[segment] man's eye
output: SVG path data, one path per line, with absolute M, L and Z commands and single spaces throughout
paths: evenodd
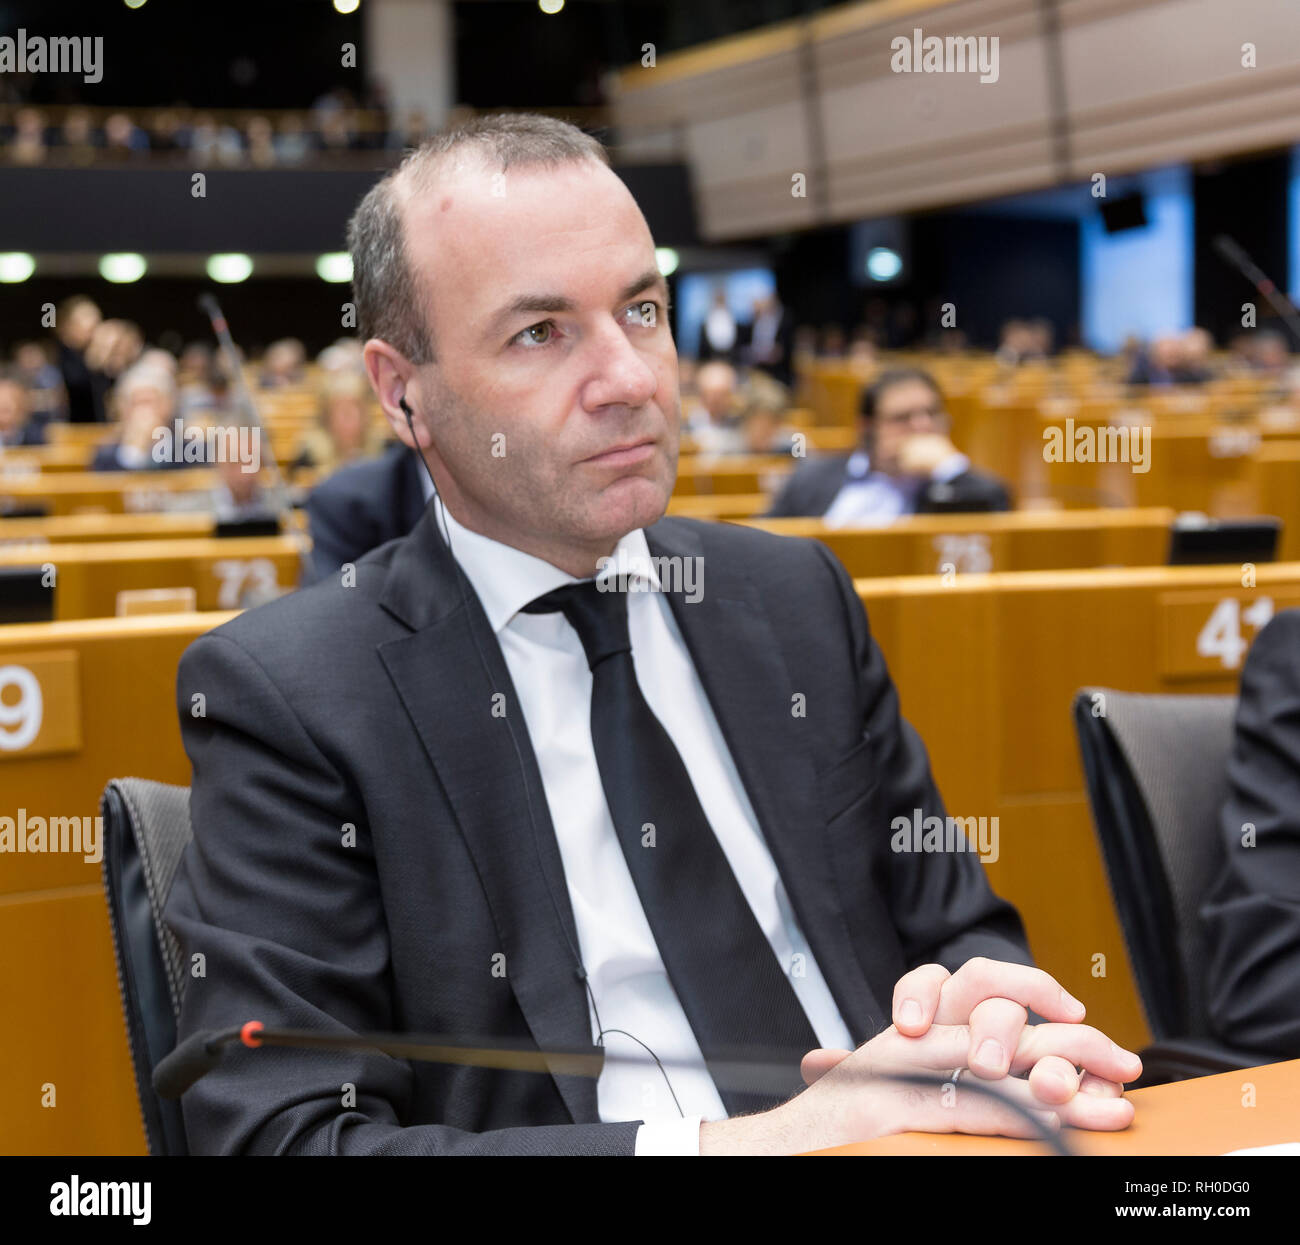
M 553 322 L 548 320 L 530 326 L 516 335 L 515 340 L 526 346 L 540 347 L 549 344 L 553 336 L 554 330 Z M 534 335 L 543 334 L 540 338 Z
M 629 305 L 625 312 L 643 327 L 653 327 L 657 324 L 663 309 L 659 302 L 652 300 L 647 300 Z

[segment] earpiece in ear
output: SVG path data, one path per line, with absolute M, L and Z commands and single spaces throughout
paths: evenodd
M 404 395 L 398 398 L 398 405 L 409 419 L 412 417 L 413 413 L 409 405 L 406 401 Z

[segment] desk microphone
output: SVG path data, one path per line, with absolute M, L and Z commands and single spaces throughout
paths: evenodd
M 600 1052 L 598 1048 L 542 1051 L 531 1045 L 442 1035 L 335 1033 L 269 1027 L 255 1020 L 230 1029 L 197 1031 L 189 1036 L 155 1066 L 152 1081 L 155 1092 L 164 1099 L 175 1099 L 219 1065 L 227 1049 L 238 1042 L 250 1050 L 274 1047 L 336 1051 L 369 1051 L 418 1062 L 597 1078 L 607 1062 L 655 1066 L 666 1076 L 665 1067 L 696 1067 L 697 1061 Z M 726 1062 L 709 1061 L 708 1069 L 718 1087 L 787 1093 L 790 1069 L 783 1059 L 764 1060 L 759 1051 L 756 1058 Z M 957 1092 L 972 1091 L 995 1102 L 1030 1124 L 1040 1141 L 1057 1155 L 1068 1157 L 1072 1154 L 1060 1135 L 1044 1125 L 1034 1112 L 988 1083 L 969 1076 L 956 1083 Z M 938 1088 L 955 1085 L 948 1076 L 875 1072 L 870 1078 L 921 1088 Z

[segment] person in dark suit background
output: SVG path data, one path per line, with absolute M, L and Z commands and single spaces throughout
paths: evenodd
M 1279 612 L 1256 636 L 1243 667 L 1233 745 L 1228 768 L 1229 793 L 1220 817 L 1222 865 L 1200 911 L 1208 949 L 1207 1008 L 1212 1029 L 1227 1044 L 1286 1058 L 1300 1057 L 1300 609 Z
M 44 428 L 31 418 L 29 391 L 20 374 L 14 369 L 0 368 L 0 448 L 41 445 L 45 443 Z
M 740 327 L 741 357 L 748 365 L 761 369 L 789 389 L 794 382 L 792 366 L 794 331 L 793 318 L 774 293 L 755 299 L 751 320 Z
M 409 534 L 424 511 L 432 492 L 417 458 L 401 443 L 389 447 L 378 457 L 343 467 L 311 490 L 306 505 L 312 542 L 311 567 L 314 580 L 335 576 L 345 564 L 354 564 L 366 553 L 391 540 Z
M 768 517 L 823 516 L 828 523 L 887 523 L 903 515 L 943 512 L 1010 510 L 1010 496 L 1000 480 L 974 469 L 947 437 L 947 422 L 940 386 L 927 372 L 913 367 L 884 371 L 862 394 L 859 417 L 860 445 L 854 453 L 813 457 L 799 467 L 784 485 L 768 512 Z
M 970 850 L 900 846 L 895 821 L 945 814 L 920 739 L 899 716 L 898 699 L 847 573 L 820 543 L 663 516 L 675 479 L 680 403 L 665 284 L 646 222 L 597 141 L 555 118 L 484 116 L 428 141 L 367 195 L 348 229 L 367 374 L 396 436 L 427 459 L 438 493 L 408 537 L 382 545 L 342 575 L 245 614 L 199 639 L 184 656 L 176 685 L 185 746 L 193 764 L 190 841 L 165 913 L 187 957 L 203 956 L 204 971 L 187 982 L 177 1039 L 249 1018 L 333 1032 L 392 1030 L 462 1035 L 458 1044 L 604 1052 L 599 1078 L 400 1061 L 374 1053 L 234 1050 L 181 1100 L 194 1152 L 581 1154 L 794 1152 L 909 1128 L 1025 1134 L 1026 1124 L 978 1096 L 897 1089 L 879 1071 L 971 1072 L 1042 1114 L 1090 1128 L 1125 1128 L 1134 1108 L 1119 1093 L 1141 1062 L 1080 1021 L 1084 1009 L 1031 962 L 1016 912 L 995 896 Z M 773 1058 L 782 1089 L 737 1089 L 719 1077 L 725 1053 Z

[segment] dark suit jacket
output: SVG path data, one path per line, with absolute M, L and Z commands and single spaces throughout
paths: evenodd
M 1219 822 L 1224 861 L 1201 912 L 1209 953 L 1207 998 L 1211 1028 L 1229 1045 L 1300 1058 L 1300 609 L 1281 612 L 1256 636 L 1243 669 L 1233 748 L 1229 764 L 1229 793 Z M 1243 826 L 1255 826 L 1256 846 L 1242 846 Z
M 327 478 L 311 492 L 307 502 L 312 548 L 312 570 L 314 580 L 335 576 L 344 563 L 355 563 L 361 556 L 380 545 L 409 533 L 426 507 L 421 485 L 422 467 L 412 451 L 399 444 L 389 448 L 379 458 L 347 466 Z
M 177 681 L 184 744 L 193 764 L 193 831 L 166 914 L 188 958 L 202 952 L 207 971 L 188 981 L 179 1036 L 252 1018 L 304 1028 L 420 1032 L 519 1042 L 545 1050 L 591 1047 L 587 999 L 569 947 L 578 939 L 537 764 L 502 653 L 472 587 L 463 598 L 431 507 L 410 535 L 359 560 L 355 587 L 330 580 L 246 613 L 201 638 L 184 654 Z M 991 892 L 977 856 L 891 852 L 891 818 L 944 813 L 920 738 L 900 718 L 897 696 L 847 573 L 821 544 L 739 527 L 667 517 L 646 530 L 652 555 L 704 558 L 703 599 L 693 604 L 674 593 L 669 599 L 802 927 L 850 1031 L 862 1041 L 889 1025 L 893 984 L 907 968 L 935 960 L 954 970 L 973 955 L 1030 963 L 1018 915 Z M 190 1146 L 196 1152 L 375 1153 L 632 1153 L 637 1122 L 599 1123 L 595 1079 L 405 1062 L 377 1054 L 235 1049 L 181 1100 Z M 340 1107 L 341 1085 L 356 1086 L 356 1107 Z M 191 716 L 194 693 L 206 695 L 205 717 Z M 535 812 L 539 844 L 532 846 L 527 803 Z M 505 694 L 506 715 L 492 713 L 493 694 Z M 588 706 L 573 706 L 576 730 Z M 791 713 L 798 693 L 807 713 Z
M 796 470 L 786 482 L 767 513 L 767 517 L 823 516 L 846 481 L 846 467 L 851 454 L 835 454 L 810 458 Z M 1006 489 L 996 478 L 972 469 L 946 483 L 928 482 L 918 497 L 915 514 L 968 509 L 973 511 L 1010 510 L 1010 499 Z

